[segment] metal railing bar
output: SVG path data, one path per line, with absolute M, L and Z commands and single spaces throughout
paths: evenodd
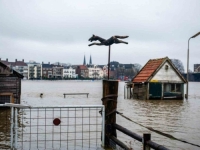
M 39 119 L 37 119 L 37 149 L 38 147 L 38 125 Z M 37 116 L 39 116 L 39 109 L 37 109 Z
M 105 145 L 105 106 L 103 106 L 102 111 L 102 147 L 106 146 Z
M 46 127 L 45 129 L 45 150 L 46 148 Z M 45 109 L 45 127 L 46 125 L 46 107 Z
M 31 109 L 29 109 L 30 111 L 30 125 L 31 123 Z M 29 144 L 29 149 L 31 149 L 31 141 Z M 30 141 L 31 139 L 31 127 L 30 129 Z
M 17 148 L 17 144 L 18 132 L 18 110 L 19 109 L 15 108 L 15 129 L 14 127 L 15 131 L 15 148 Z
M 75 115 L 75 123 L 74 127 L 75 131 L 75 140 L 76 138 L 76 107 L 75 109 L 75 113 L 74 111 Z M 75 147 L 76 149 L 76 139 L 74 142 Z
M 90 108 L 89 110 L 89 140 L 90 138 Z M 89 149 L 90 147 L 90 139 L 89 141 Z
M 32 109 L 39 108 L 48 108 L 46 109 L 51 108 L 101 108 L 104 106 L 102 105 L 64 105 L 60 106 L 37 106 L 39 107 L 35 106 L 31 106 L 30 108 Z M 15 107 L 14 105 L 13 107 Z
M 60 126 L 60 149 L 61 147 L 61 127 L 63 126 Z M 61 111 L 61 107 L 60 110 L 60 120 L 62 118 Z
M 69 141 L 79 140 L 79 141 L 83 140 L 84 141 L 89 141 L 87 140 L 95 141 L 95 139 L 83 138 L 85 139 L 69 139 Z M 20 142 L 24 142 L 25 143 L 32 142 L 34 141 L 30 141 L 26 140 L 27 141 L 17 141 Z M 57 140 L 56 139 L 53 141 L 60 141 L 59 139 Z M 45 140 L 47 141 L 51 141 L 53 140 Z M 46 141 L 44 140 L 39 140 L 42 141 Z M 64 140 L 60 140 L 62 141 L 66 141 Z M 102 138 L 97 138 L 100 139 Z
M 97 115 L 98 111 L 96 107 L 96 131 L 98 130 L 97 127 L 98 121 L 97 117 L 98 113 Z M 97 131 L 96 137 L 96 146 L 97 144 L 97 140 L 98 132 Z
M 83 146 L 83 132 L 84 134 L 83 129 L 83 107 L 82 110 L 82 148 Z
M 13 148 L 13 130 L 14 124 L 13 119 L 14 115 L 13 117 L 14 113 L 14 108 L 12 106 L 11 111 L 11 119 L 10 120 L 11 124 L 11 128 L 10 132 L 11 136 L 11 148 Z
M 24 131 L 22 126 L 22 141 L 23 141 L 23 137 L 24 133 L 23 131 Z M 22 115 L 22 122 L 24 122 L 24 116 L 23 118 L 24 114 L 23 112 Z M 22 148 L 23 146 L 23 142 L 22 143 Z
M 32 117 L 31 119 L 52 119 L 52 117 L 48 118 L 42 118 Z M 61 117 L 65 119 L 66 118 L 76 118 L 74 117 Z M 75 117 L 78 118 L 89 118 L 89 117 Z M 91 119 L 92 118 L 96 118 L 95 116 L 90 116 Z M 31 118 L 26 117 L 23 119 L 29 119 Z M 102 118 L 100 117 L 96 117 L 98 118 Z
M 54 147 L 54 134 L 52 134 L 52 147 Z M 52 126 L 52 133 L 54 133 L 54 126 Z M 52 115 L 54 119 L 54 107 L 53 109 L 53 115 Z
M 67 130 L 67 148 L 68 150 L 68 145 L 69 137 L 68 132 L 69 134 L 69 109 L 68 107 L 67 117 L 68 115 L 67 123 L 68 121 L 67 125 L 68 123 Z
M 89 132 L 93 133 L 98 132 L 100 133 L 102 131 L 83 131 L 83 133 L 89 133 Z M 41 135 L 48 134 L 52 134 L 50 133 L 36 133 L 32 132 L 32 134 L 37 134 Z M 82 133 L 81 131 L 79 132 L 61 132 L 63 133 Z M 55 134 L 59 134 L 60 132 L 54 132 Z M 29 133 L 24 133 L 24 135 L 29 135 Z

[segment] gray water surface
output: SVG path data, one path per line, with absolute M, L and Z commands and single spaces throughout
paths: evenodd
M 159 130 L 165 133 L 170 134 L 177 138 L 196 144 L 200 144 L 200 83 L 194 82 L 189 84 L 189 100 L 142 100 L 124 99 L 124 82 L 119 82 L 118 103 L 118 111 L 122 113 L 126 116 L 135 121 L 145 126 L 151 127 L 157 130 Z M 21 104 L 27 104 L 33 106 L 41 106 L 68 105 L 98 105 L 102 104 L 101 100 L 102 96 L 102 81 L 38 81 L 22 80 L 22 87 Z M 142 136 L 143 133 L 151 133 L 152 142 L 153 141 L 166 147 L 170 149 L 181 150 L 196 150 L 200 149 L 200 148 L 184 143 L 164 137 L 147 129 L 127 120 L 120 116 L 117 116 L 117 123 L 134 132 Z M 122 142 L 126 143 L 130 147 L 134 149 L 142 149 L 141 144 L 133 139 L 119 132 L 118 133 L 118 137 Z M 64 98 L 63 93 L 89 93 L 89 98 L 85 95 L 69 95 Z M 43 93 L 43 98 L 40 97 L 40 93 Z

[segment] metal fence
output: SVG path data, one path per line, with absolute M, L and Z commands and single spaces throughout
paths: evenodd
M 10 148 L 23 149 L 95 149 L 99 147 L 104 146 L 104 139 L 104 105 L 89 106 L 58 106 L 30 107 L 26 107 L 19 105 L 13 105 L 7 104 L 7 106 L 11 106 L 11 112 L 9 126 L 10 124 L 10 138 L 5 139 L 10 141 Z

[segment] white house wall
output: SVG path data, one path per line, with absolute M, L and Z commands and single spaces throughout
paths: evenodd
M 160 69 L 154 76 L 151 80 L 150 82 L 168 82 L 179 83 L 183 83 L 182 79 L 180 77 L 176 72 L 172 66 L 167 62 L 165 62 L 165 63 Z M 166 65 L 168 65 L 168 69 L 165 68 Z

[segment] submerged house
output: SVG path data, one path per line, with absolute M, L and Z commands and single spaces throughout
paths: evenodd
M 24 76 L 9 67 L 0 61 L 0 104 L 9 103 L 13 103 L 20 104 L 21 90 L 21 80 L 23 77 Z
M 163 58 L 155 59 L 150 59 L 144 66 L 137 75 L 133 78 L 131 88 L 132 88 L 131 92 L 132 98 L 137 99 L 141 99 L 145 100 L 152 99 L 178 99 L 182 100 L 184 97 L 184 83 L 186 83 L 186 81 L 184 78 L 176 68 L 168 57 Z

